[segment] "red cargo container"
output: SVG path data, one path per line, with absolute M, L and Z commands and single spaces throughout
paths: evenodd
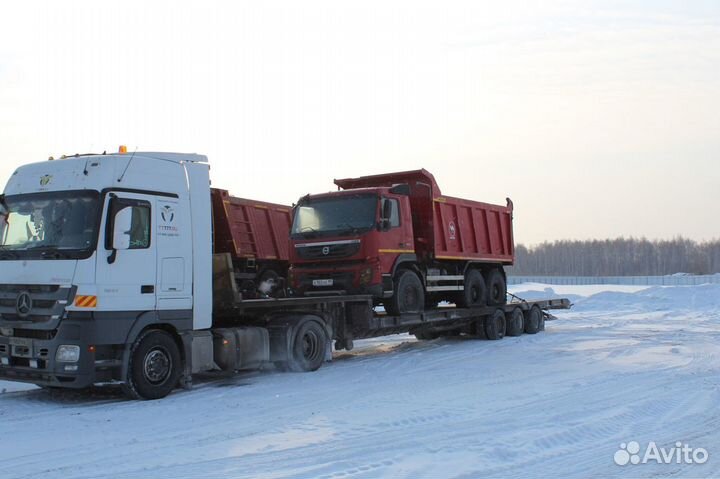
M 286 277 L 288 265 L 288 242 L 291 207 L 287 206 L 231 196 L 228 191 L 212 188 L 211 192 L 213 227 L 213 250 L 215 254 L 228 253 L 232 259 L 236 278 L 245 298 L 262 282 L 270 279 L 276 282 L 277 286 L 282 286 L 282 278 Z
M 309 195 L 300 199 L 292 228 L 291 273 L 293 289 L 304 294 L 324 294 L 336 292 L 373 294 L 393 314 L 417 311 L 443 300 L 453 301 L 463 306 L 481 306 L 487 304 L 503 304 L 506 300 L 506 282 L 503 266 L 514 263 L 512 220 L 513 204 L 508 198 L 506 206 L 495 205 L 442 195 L 433 175 L 423 169 L 418 170 L 346 179 L 334 180 L 341 191 L 318 195 Z

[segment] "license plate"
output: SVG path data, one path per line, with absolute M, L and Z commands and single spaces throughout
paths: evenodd
M 33 355 L 33 346 L 32 339 L 22 338 L 9 338 L 9 342 L 11 347 L 11 355 L 16 357 L 31 358 Z
M 333 279 L 316 279 L 312 281 L 313 286 L 321 287 L 324 286 L 332 286 L 333 284 Z
M 12 337 L 8 339 L 11 346 L 20 346 L 31 347 L 32 345 L 32 339 L 26 338 L 18 338 Z

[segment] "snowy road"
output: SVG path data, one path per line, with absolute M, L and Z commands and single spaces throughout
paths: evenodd
M 573 298 L 575 307 L 547 325 L 546 332 L 493 342 L 461 338 L 417 341 L 406 335 L 364 341 L 351 353 L 344 353 L 315 373 L 296 374 L 267 371 L 207 382 L 190 391 L 178 391 L 162 401 L 127 401 L 112 391 L 94 395 L 63 394 L 57 397 L 29 386 L 0 381 L 0 474 L 1 478 L 170 477 L 583 477 L 720 477 L 720 285 L 685 287 L 577 286 L 522 285 L 514 286 L 512 291 L 529 299 L 561 294 Z M 707 450 L 710 458 L 703 464 L 617 464 L 612 460 L 621 443 L 636 441 L 644 448 L 651 440 L 669 450 L 677 441 Z

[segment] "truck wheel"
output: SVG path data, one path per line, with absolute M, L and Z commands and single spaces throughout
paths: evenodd
M 280 287 L 280 279 L 278 274 L 274 270 L 268 269 L 263 272 L 258 278 L 256 288 L 262 298 L 263 295 L 268 296 L 275 297 L 279 291 Z
M 511 313 L 506 316 L 506 336 L 519 336 L 523 333 L 524 329 L 524 315 L 521 309 L 518 307 L 513 309 Z
M 320 324 L 315 321 L 307 321 L 299 327 L 296 333 L 292 344 L 291 359 L 288 364 L 289 369 L 296 372 L 314 371 L 320 368 L 324 360 L 326 351 L 327 339 L 327 335 L 325 330 Z
M 543 318 L 543 314 L 541 309 L 537 305 L 533 305 L 529 310 L 525 312 L 524 317 L 524 329 L 525 333 L 530 334 L 536 334 L 540 329 L 542 324 Z
M 480 271 L 476 269 L 469 269 L 465 275 L 463 292 L 458 295 L 458 307 L 471 307 L 484 306 L 487 301 L 487 287 Z
M 177 386 L 182 368 L 180 352 L 176 343 L 169 333 L 159 330 L 151 330 L 144 333 L 138 340 L 130 355 L 130 362 L 128 366 L 128 376 L 123 388 L 130 397 L 136 399 L 157 399 L 165 397 Z
M 395 282 L 395 288 L 393 296 L 385 303 L 385 308 L 389 315 L 397 315 L 405 313 L 419 313 L 424 310 L 425 294 L 422 284 L 419 278 L 413 271 L 407 270 L 402 270 L 398 275 Z
M 493 314 L 486 317 L 484 321 L 486 337 L 491 340 L 497 340 L 502 339 L 505 335 L 506 324 L 505 319 L 505 314 L 501 309 L 497 309 Z
M 506 304 L 507 288 L 505 278 L 501 271 L 497 269 L 494 269 L 489 272 L 487 281 L 488 299 L 488 304 L 493 305 L 499 305 Z

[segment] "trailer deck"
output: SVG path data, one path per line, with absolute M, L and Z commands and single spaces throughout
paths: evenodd
M 279 313 L 305 313 L 324 316 L 326 324 L 332 325 L 332 339 L 337 340 L 336 349 L 351 349 L 353 340 L 408 332 L 413 333 L 423 332 L 432 334 L 463 329 L 468 333 L 474 334 L 483 328 L 470 327 L 501 311 L 504 316 L 510 316 L 517 308 L 526 315 L 534 307 L 539 308 L 543 314 L 540 329 L 544 320 L 556 319 L 547 311 L 562 309 L 569 309 L 572 305 L 569 299 L 562 298 L 528 301 L 511 295 L 511 301 L 503 305 L 468 308 L 458 308 L 451 304 L 439 306 L 419 313 L 407 313 L 399 315 L 392 315 L 376 310 L 372 296 L 366 295 L 338 296 L 275 298 L 243 300 L 236 303 L 233 316 L 245 322 L 249 318 L 256 318 L 256 323 L 261 324 L 270 321 Z

